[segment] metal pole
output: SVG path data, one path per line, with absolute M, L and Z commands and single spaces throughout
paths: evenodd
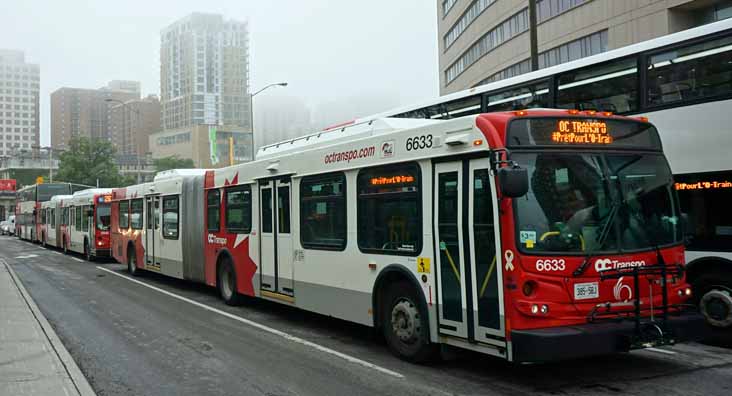
M 251 142 L 251 146 L 250 161 L 254 161 L 255 145 L 254 130 L 253 109 L 253 100 L 254 96 L 252 93 L 250 96 L 250 120 Z
M 49 183 L 53 183 L 53 179 L 52 160 L 52 147 L 49 146 L 48 150 L 49 152 Z
M 530 41 L 530 48 L 531 70 L 535 71 L 539 69 L 538 55 L 537 22 L 537 15 L 536 0 L 529 0 L 529 19 Z

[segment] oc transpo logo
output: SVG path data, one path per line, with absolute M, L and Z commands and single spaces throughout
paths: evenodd
M 623 261 L 613 260 L 605 258 L 606 259 L 597 259 L 595 262 L 595 269 L 598 273 L 601 272 L 614 269 L 632 268 L 645 266 L 646 264 L 644 260 L 621 262 Z
M 620 277 L 615 285 L 613 290 L 614 296 L 617 301 L 629 301 L 631 298 L 632 300 L 633 292 L 629 285 L 623 284 L 624 277 Z M 627 298 L 622 297 L 627 294 Z

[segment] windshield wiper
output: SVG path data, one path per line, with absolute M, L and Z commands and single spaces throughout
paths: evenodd
M 586 271 L 587 267 L 595 252 L 599 248 L 603 245 L 609 234 L 616 215 L 621 205 L 620 201 L 615 201 L 611 207 L 605 223 L 600 233 L 596 239 L 597 243 L 592 250 L 588 251 L 583 261 L 573 272 L 573 276 L 577 277 L 582 275 Z

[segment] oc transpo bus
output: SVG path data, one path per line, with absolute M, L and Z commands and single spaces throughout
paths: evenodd
M 686 256 L 687 264 L 687 279 L 693 286 L 695 298 L 710 325 L 721 334 L 732 333 L 732 212 L 727 208 L 732 199 L 732 162 L 729 155 L 732 136 L 732 18 L 714 23 L 518 76 L 479 86 L 425 103 L 379 114 L 373 117 L 446 119 L 480 113 L 542 107 L 605 111 L 623 115 L 646 116 L 658 129 L 674 176 L 682 212 L 689 214 L 689 221 Z M 523 62 L 521 69 L 528 69 L 528 60 Z M 563 57 L 552 62 L 567 61 Z
M 55 196 L 48 202 L 42 204 L 41 219 L 42 244 L 47 244 L 61 248 L 66 252 L 70 251 L 83 254 L 90 261 L 100 257 L 110 257 L 110 245 L 111 189 L 96 189 L 79 190 L 70 196 Z
M 16 204 L 16 234 L 19 238 L 35 242 L 40 242 L 41 228 L 40 214 L 41 204 L 50 200 L 53 196 L 58 195 L 72 194 L 73 192 L 86 187 L 67 183 L 41 183 L 28 186 L 18 190 Z
M 214 286 L 227 304 L 239 304 L 244 296 L 256 297 L 374 327 L 382 331 L 392 352 L 408 361 L 424 361 L 443 343 L 496 356 L 515 362 L 532 362 L 616 352 L 695 339 L 705 322 L 699 312 L 684 309 L 692 291 L 683 276 L 684 254 L 681 218 L 671 175 L 656 128 L 642 119 L 632 119 L 605 113 L 558 110 L 531 110 L 469 116 L 447 121 L 382 119 L 332 129 L 262 148 L 254 162 L 213 170 L 168 171 L 158 174 L 152 182 L 112 191 L 112 255 L 133 274 L 146 270 Z

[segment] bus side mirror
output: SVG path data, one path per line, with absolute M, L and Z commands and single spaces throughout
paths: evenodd
M 529 188 L 528 177 L 528 173 L 526 169 L 515 165 L 513 166 L 505 167 L 498 169 L 498 176 L 500 189 L 503 196 L 513 198 L 521 197 L 527 194 Z

